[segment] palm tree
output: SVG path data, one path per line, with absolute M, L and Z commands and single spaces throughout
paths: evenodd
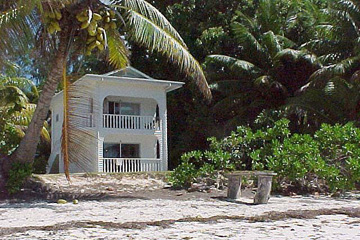
M 293 12 L 281 15 L 280 9 L 271 0 L 263 0 L 259 2 L 259 7 L 254 18 L 239 12 L 232 25 L 233 32 L 242 50 L 239 56 L 211 55 L 207 57 L 205 64 L 208 74 L 208 79 L 212 79 L 211 89 L 220 93 L 220 99 L 214 107 L 214 112 L 223 120 L 228 121 L 231 128 L 240 123 L 250 123 L 263 109 L 276 108 L 284 104 L 287 98 L 294 95 L 296 91 L 306 83 L 311 73 L 320 67 L 316 57 L 307 51 L 296 50 L 296 44 L 284 35 L 288 29 L 287 24 L 287 16 L 293 16 Z
M 113 0 L 109 1 L 91 0 L 35 0 L 27 1 L 17 0 L 4 3 L 0 19 L 0 28 L 3 34 L 0 44 L 1 55 L 16 52 L 29 45 L 28 39 L 35 39 L 37 45 L 41 51 L 41 55 L 49 59 L 49 71 L 47 79 L 38 101 L 34 115 L 25 135 L 16 151 L 11 155 L 11 161 L 5 161 L 4 173 L 8 170 L 11 163 L 16 161 L 23 162 L 32 162 L 34 157 L 42 126 L 48 112 L 51 99 L 62 76 L 64 67 L 68 61 L 86 54 L 96 53 L 101 54 L 106 49 L 109 61 L 118 68 L 125 66 L 128 62 L 128 55 L 127 46 L 118 29 L 126 33 L 126 37 L 146 47 L 151 51 L 157 51 L 168 57 L 168 59 L 178 65 L 180 69 L 194 80 L 206 97 L 210 99 L 211 95 L 205 77 L 199 64 L 190 54 L 184 42 L 176 31 L 161 13 L 145 0 Z
M 360 70 L 357 70 L 348 80 L 337 76 L 329 79 L 323 88 L 310 88 L 302 94 L 293 98 L 288 99 L 286 106 L 286 112 L 296 114 L 298 118 L 303 120 L 302 123 L 308 126 L 313 125 L 318 127 L 324 122 L 332 124 L 339 123 L 346 123 L 350 121 L 359 122 L 360 112 Z
M 360 2 L 352 0 L 337 0 L 331 1 L 329 5 L 323 8 L 318 8 L 314 14 L 323 20 L 315 24 L 312 38 L 300 46 L 301 49 L 306 49 L 315 53 L 318 57 L 321 67 L 310 76 L 307 83 L 301 88 L 299 96 L 289 99 L 286 105 L 286 113 L 295 113 L 302 121 L 307 126 L 313 125 L 318 126 L 323 122 L 336 123 L 336 122 L 359 121 L 359 81 L 360 59 L 359 38 L 360 40 Z
M 18 77 L 15 72 L 19 67 L 15 64 L 11 64 L 7 63 L 7 67 L 5 73 L 0 75 L 0 124 L 1 140 L 0 140 L 2 147 L 1 152 L 8 155 L 12 153 L 19 143 L 21 138 L 25 135 L 25 132 L 30 122 L 36 106 L 33 102 L 37 100 L 38 96 L 38 92 L 35 85 L 32 81 L 22 77 Z M 45 121 L 41 133 L 41 138 L 50 143 L 50 138 L 46 123 Z
M 359 1 L 353 0 L 337 0 L 332 2 L 325 8 L 319 9 L 317 12 L 322 15 L 321 17 L 322 21 L 314 26 L 315 31 L 313 37 L 308 41 L 301 45 L 300 48 L 309 50 L 316 54 L 319 60 L 322 64 L 322 67 L 313 73 L 309 79 L 309 84 L 305 87 L 316 87 L 323 88 L 331 78 L 338 76 L 343 76 L 350 77 L 360 66 L 360 50 L 359 46 L 360 32 L 360 5 Z M 345 33 L 347 37 L 343 37 Z

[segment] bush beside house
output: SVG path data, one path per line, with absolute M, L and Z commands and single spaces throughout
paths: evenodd
M 324 123 L 314 135 L 304 134 L 292 134 L 289 129 L 289 120 L 282 119 L 275 122 L 271 127 L 255 130 L 245 126 L 241 126 L 229 136 L 223 139 L 209 138 L 210 146 L 208 151 L 203 152 L 195 151 L 184 154 L 181 159 L 181 164 L 175 169 L 170 178 L 173 185 L 177 187 L 182 186 L 187 187 L 202 177 L 208 177 L 217 179 L 226 172 L 234 170 L 270 170 L 275 172 L 279 175 L 274 179 L 274 189 L 283 191 L 285 186 L 291 186 L 293 191 L 301 192 L 316 191 L 341 191 L 354 189 L 359 186 L 360 180 L 360 129 L 355 127 L 352 123 L 331 125 Z

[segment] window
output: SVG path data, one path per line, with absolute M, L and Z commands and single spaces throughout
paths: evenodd
M 123 115 L 140 115 L 140 104 L 134 103 L 122 102 L 121 105 L 120 110 L 120 114 Z
M 116 102 L 110 102 L 112 101 L 108 102 L 108 113 L 111 114 L 118 114 L 120 113 L 119 108 L 120 110 L 120 103 Z
M 123 102 L 119 102 L 109 101 L 108 104 L 108 113 L 111 114 L 131 115 L 140 115 L 140 104 L 136 103 Z
M 121 157 L 124 158 L 139 158 L 140 156 L 140 145 L 138 144 L 121 144 Z
M 104 143 L 103 156 L 105 158 L 120 158 L 120 147 L 119 143 Z
M 58 122 L 59 120 L 59 114 L 56 114 L 55 121 Z
M 140 156 L 140 145 L 138 144 L 128 144 L 110 143 L 104 143 L 103 156 L 105 158 L 139 158 Z

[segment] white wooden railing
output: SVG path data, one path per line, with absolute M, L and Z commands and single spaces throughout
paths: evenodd
M 156 122 L 154 117 L 152 116 L 145 116 L 127 115 L 107 114 L 103 114 L 103 128 L 109 128 L 126 129 L 147 130 L 154 130 Z
M 161 161 L 160 159 L 134 158 L 104 158 L 99 160 L 103 162 L 98 166 L 102 165 L 102 169 L 99 169 L 100 172 L 116 173 L 119 172 L 138 172 L 143 171 L 147 172 L 152 171 L 161 171 Z

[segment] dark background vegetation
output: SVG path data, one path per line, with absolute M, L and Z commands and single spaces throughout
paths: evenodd
M 255 128 L 266 127 L 284 116 L 290 120 L 289 127 L 293 133 L 314 133 L 322 123 L 346 123 L 352 120 L 357 127 L 359 120 L 359 92 L 360 14 L 358 1 L 321 0 L 291 1 L 287 0 L 174 0 L 170 1 L 149 1 L 167 17 L 183 38 L 192 54 L 203 66 L 213 93 L 213 101 L 209 104 L 205 102 L 196 86 L 192 83 L 164 58 L 130 42 L 128 43 L 131 53 L 131 65 L 154 78 L 187 82 L 184 87 L 168 95 L 169 165 L 171 169 L 177 166 L 183 153 L 194 150 L 202 150 L 208 147 L 207 138 L 213 136 L 220 138 L 226 136 L 240 125 L 249 125 Z M 12 60 L 21 66 L 20 75 L 30 78 L 37 84 L 40 90 L 47 74 L 44 68 L 46 59 L 35 56 L 29 50 L 29 54 Z M 68 70 L 74 80 L 86 73 L 105 73 L 113 70 L 101 56 L 80 58 Z M 41 147 L 39 151 L 39 160 L 45 158 L 49 151 Z M 231 58 L 219 60 L 207 57 L 214 54 L 220 54 Z M 255 67 L 245 67 L 249 62 Z

